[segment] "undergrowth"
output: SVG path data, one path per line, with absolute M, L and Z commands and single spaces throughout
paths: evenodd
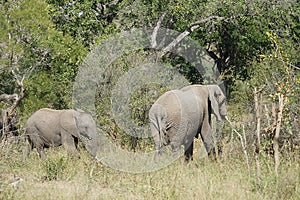
M 29 156 L 24 158 L 20 151 L 1 151 L 0 172 L 0 199 L 120 199 L 300 199 L 300 167 L 299 160 L 281 158 L 280 172 L 277 177 L 273 171 L 273 161 L 269 158 L 261 158 L 261 180 L 259 185 L 258 183 L 255 171 L 255 162 L 250 159 L 251 170 L 249 175 L 242 153 L 240 156 L 236 155 L 231 156 L 227 150 L 224 156 L 216 161 L 205 158 L 200 159 L 196 157 L 192 162 L 185 163 L 182 158 L 176 161 L 170 165 L 158 171 L 146 173 L 136 174 L 116 171 L 92 159 L 85 151 L 81 151 L 81 158 L 73 158 L 69 156 L 63 148 L 47 149 L 47 159 L 43 161 L 38 156 L 36 152 L 32 152 Z M 10 156 L 6 154 L 10 152 Z

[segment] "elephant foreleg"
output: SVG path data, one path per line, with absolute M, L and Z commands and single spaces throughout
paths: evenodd
M 176 142 L 176 143 L 171 142 L 170 144 L 172 149 L 173 155 L 175 158 L 179 158 L 180 156 L 180 152 L 181 154 L 180 149 L 181 145 L 180 144 Z
M 70 153 L 71 153 L 77 157 L 81 157 L 79 155 L 79 153 L 76 148 L 75 141 L 71 134 L 70 135 L 67 131 L 63 130 L 61 134 L 61 140 L 62 144 L 66 150 Z
M 202 125 L 201 132 L 201 137 L 205 147 L 208 154 L 209 156 L 211 153 L 214 149 L 214 142 L 212 130 L 210 124 L 208 123 L 208 119 L 206 119 Z

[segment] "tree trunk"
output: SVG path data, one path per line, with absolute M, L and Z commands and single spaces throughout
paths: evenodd
M 282 115 L 284 104 L 284 95 L 282 94 L 280 94 L 279 98 L 278 113 L 277 117 L 276 128 L 274 138 L 273 148 L 274 150 L 274 157 L 275 169 L 275 173 L 278 177 L 278 170 L 280 162 L 279 154 L 279 145 L 278 143 L 280 132 L 281 123 L 282 119 Z
M 259 159 L 259 155 L 261 150 L 261 140 L 260 142 L 261 123 L 260 113 L 259 98 L 258 100 L 259 93 L 263 90 L 261 89 L 257 91 L 257 88 L 254 88 L 254 100 L 256 124 L 256 145 L 255 152 L 256 170 L 256 174 L 259 187 L 261 184 L 261 171 Z

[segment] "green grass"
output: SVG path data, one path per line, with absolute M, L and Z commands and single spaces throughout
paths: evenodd
M 1 147 L 0 156 L 1 156 L 0 165 L 0 199 L 82 199 L 198 199 L 253 199 L 257 200 L 262 199 L 300 199 L 300 167 L 299 160 L 295 161 L 286 161 L 282 160 L 278 178 L 273 173 L 273 161 L 262 157 L 261 164 L 262 169 L 261 184 L 262 185 L 258 186 L 255 174 L 255 163 L 251 158 L 251 173 L 249 174 L 242 155 L 227 152 L 221 160 L 212 162 L 209 158 L 197 159 L 187 164 L 181 159 L 175 162 L 171 165 L 158 171 L 138 174 L 134 174 L 116 171 L 93 160 L 83 150 L 81 153 L 81 159 L 70 158 L 63 148 L 50 149 L 46 151 L 48 158 L 44 161 L 39 159 L 35 150 L 30 155 L 27 159 L 23 159 L 23 154 L 14 147 Z

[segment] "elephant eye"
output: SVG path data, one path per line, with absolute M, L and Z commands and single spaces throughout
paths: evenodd
M 85 126 L 84 129 L 85 130 L 81 133 L 82 135 L 83 136 L 89 140 L 92 140 L 91 136 L 88 135 L 89 131 L 87 126 Z

